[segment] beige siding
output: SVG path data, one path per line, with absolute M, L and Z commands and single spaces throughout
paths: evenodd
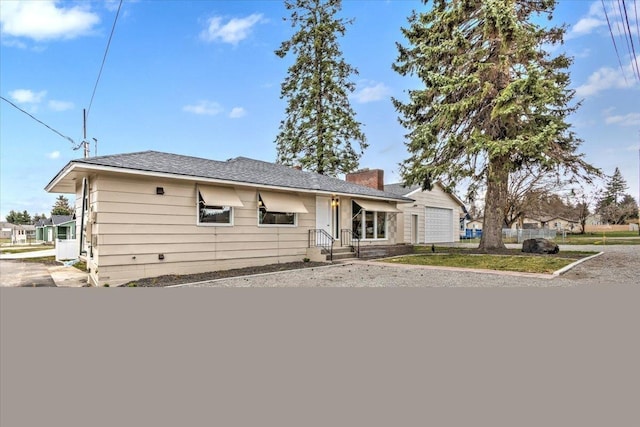
M 404 214 L 398 214 L 399 220 L 403 223 L 397 227 L 403 232 L 402 237 L 404 243 L 411 243 L 412 226 L 411 215 L 418 215 L 418 243 L 425 243 L 425 226 L 426 222 L 425 215 L 425 207 L 443 208 L 453 210 L 453 241 L 459 241 L 459 214 L 461 210 L 459 203 L 437 185 L 430 191 L 419 191 L 409 194 L 407 197 L 414 199 L 415 203 L 399 203 L 398 208 L 402 210 Z
M 101 175 L 93 179 L 91 197 L 91 206 L 96 215 L 92 230 L 98 237 L 93 252 L 94 260 L 92 278 L 95 283 L 115 285 L 139 278 L 167 274 L 185 274 L 271 263 L 296 261 L 305 257 L 308 240 L 308 229 L 315 227 L 315 195 L 299 194 L 309 214 L 298 214 L 296 227 L 259 226 L 257 216 L 257 189 L 235 189 L 245 207 L 234 208 L 233 226 L 223 225 L 197 225 L 196 183 L 157 179 L 137 178 L 133 180 L 116 175 Z M 164 195 L 156 195 L 156 187 L 164 187 Z M 163 260 L 158 259 L 160 254 L 164 256 Z

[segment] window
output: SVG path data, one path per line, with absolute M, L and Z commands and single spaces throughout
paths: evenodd
M 354 201 L 352 201 L 352 210 L 353 214 L 352 219 L 352 231 L 361 238 L 366 239 L 385 239 L 387 235 L 387 216 L 386 212 L 367 210 L 363 209 L 361 205 Z
M 232 208 L 227 206 L 214 206 L 204 205 L 204 201 L 201 201 L 201 205 L 199 209 L 199 223 L 218 224 L 231 224 L 232 220 Z
M 292 226 L 296 224 L 296 216 L 294 212 L 284 212 L 268 210 L 268 207 L 263 199 L 261 193 L 258 196 L 258 219 L 260 225 L 288 225 Z
M 197 189 L 198 199 L 198 224 L 223 225 L 233 225 L 233 208 L 243 206 L 243 205 L 236 193 L 232 188 L 228 188 L 206 187 L 202 186 Z

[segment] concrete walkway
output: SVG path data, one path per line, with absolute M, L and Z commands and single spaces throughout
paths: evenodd
M 0 254 L 0 286 L 5 287 L 44 286 L 69 287 L 83 287 L 87 282 L 88 274 L 79 270 L 72 266 L 59 265 L 53 266 L 48 266 L 38 263 L 24 263 L 18 261 L 23 259 L 47 257 L 55 256 L 55 249 L 49 249 L 47 250 L 34 251 L 11 254 Z
M 55 256 L 55 249 L 49 249 L 47 250 L 33 251 L 17 253 L 0 254 L 0 260 L 11 259 L 19 259 L 34 258 Z

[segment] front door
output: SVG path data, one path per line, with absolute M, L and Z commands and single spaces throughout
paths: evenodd
M 332 235 L 332 220 L 331 197 L 316 196 L 316 228 L 326 231 L 328 234 Z

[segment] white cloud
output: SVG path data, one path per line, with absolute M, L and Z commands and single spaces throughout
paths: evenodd
M 183 107 L 183 111 L 184 111 L 200 115 L 216 115 L 222 112 L 223 108 L 216 102 L 203 100 L 193 105 L 187 105 Z
M 264 21 L 262 14 L 253 14 L 243 18 L 231 18 L 228 22 L 223 24 L 223 19 L 220 17 L 213 17 L 208 20 L 208 26 L 200 35 L 202 39 L 208 42 L 219 41 L 236 45 L 241 41 L 247 38 L 256 24 Z
M 41 102 L 46 95 L 47 91 L 34 92 L 30 90 L 26 89 L 18 89 L 8 92 L 11 98 L 18 103 L 27 104 L 37 104 Z
M 58 159 L 60 156 L 60 152 L 58 151 L 54 151 L 52 152 L 47 154 L 47 157 L 50 159 Z
M 610 115 L 606 114 L 605 121 L 606 124 L 616 124 L 622 126 L 635 126 L 640 125 L 640 113 L 631 113 L 624 115 Z
M 26 49 L 27 48 L 26 44 L 20 41 L 13 39 L 2 38 L 2 45 L 8 47 L 13 47 L 22 49 Z
M 633 63 L 629 63 L 623 70 L 619 68 L 602 67 L 589 76 L 587 83 L 581 85 L 576 88 L 576 95 L 580 98 L 594 95 L 602 91 L 610 89 L 617 89 L 630 88 L 635 86 L 636 82 L 634 75 Z M 640 65 L 640 55 L 635 59 Z
M 100 22 L 99 16 L 89 11 L 88 7 L 83 4 L 70 7 L 59 6 L 55 0 L 41 0 L 39 1 L 3 1 L 0 10 L 0 31 L 4 36 L 23 37 L 30 38 L 37 41 L 57 39 L 70 39 L 87 34 Z
M 615 36 L 619 36 L 622 34 L 620 29 L 626 24 L 623 22 L 618 3 L 611 1 L 603 2 L 600 0 L 591 3 L 588 14 L 579 19 L 570 29 L 567 33 L 565 40 L 590 34 L 601 27 L 607 27 L 606 31 L 602 31 L 602 35 L 610 36 L 607 24 L 607 17 L 610 23 L 612 31 Z M 633 15 L 628 18 L 633 24 Z M 603 7 L 603 3 L 606 7 L 606 15 Z
M 382 83 L 378 83 L 374 85 L 373 83 L 369 83 L 369 85 L 364 87 L 356 92 L 354 95 L 355 100 L 360 103 L 365 103 L 377 101 L 382 100 L 388 98 L 391 94 L 391 89 Z
M 245 116 L 246 115 L 246 111 L 244 108 L 240 107 L 234 107 L 231 111 L 229 115 L 230 118 L 240 118 Z
M 49 100 L 51 101 L 48 101 L 48 105 L 51 110 L 60 112 L 63 111 L 69 110 L 74 108 L 74 103 L 66 101 L 53 100 Z
M 599 19 L 591 17 L 587 17 L 579 20 L 576 24 L 572 26 L 570 31 L 568 35 L 569 37 L 574 36 L 578 36 L 582 35 L 589 34 L 595 29 L 600 27 L 606 25 L 606 21 Z

